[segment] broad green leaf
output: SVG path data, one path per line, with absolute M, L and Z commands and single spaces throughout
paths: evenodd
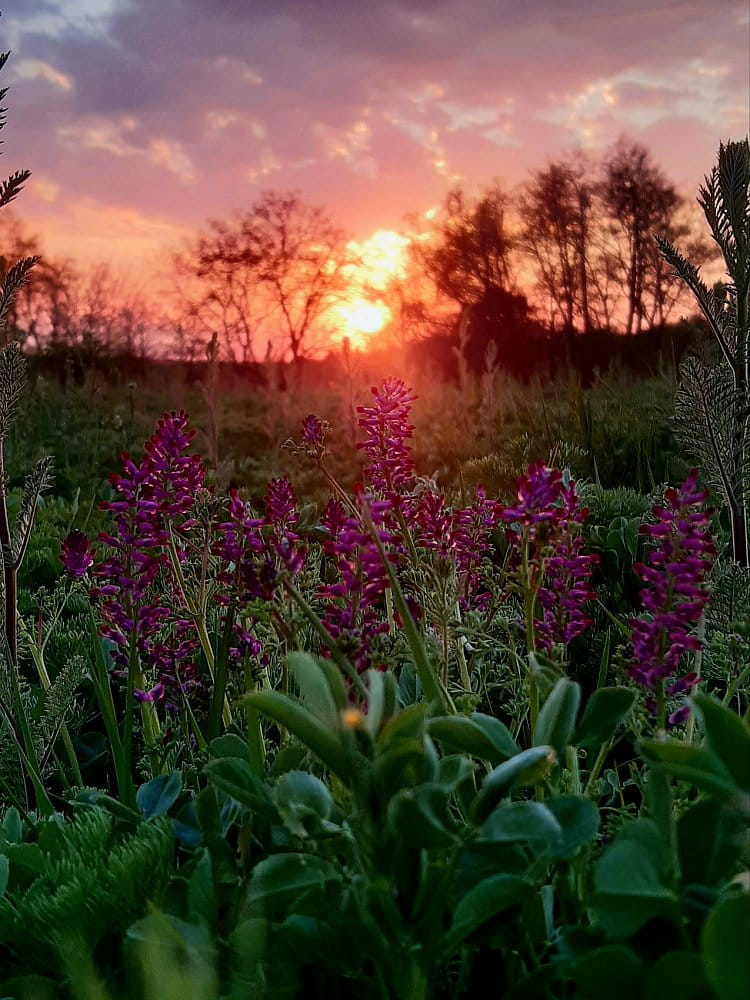
M 480 822 L 491 812 L 500 800 L 514 787 L 533 785 L 541 781 L 549 772 L 556 762 L 558 756 L 552 746 L 537 746 L 524 751 L 493 769 L 485 779 L 474 803 L 473 810 L 475 819 Z
M 636 696 L 634 690 L 621 686 L 596 689 L 588 699 L 582 717 L 573 737 L 573 744 L 580 747 L 596 747 L 610 741 L 634 704 Z
M 719 800 L 704 798 L 687 809 L 679 818 L 676 829 L 681 872 L 685 884 L 696 883 L 710 886 L 715 885 L 730 875 L 737 861 L 741 849 L 742 837 L 747 832 L 747 824 L 735 811 L 727 809 Z
M 548 799 L 545 803 L 546 807 L 555 818 L 561 827 L 561 838 L 552 845 L 549 851 L 550 858 L 554 860 L 572 858 L 583 848 L 595 840 L 599 829 L 600 818 L 598 809 L 591 800 L 573 795 L 567 795 Z
M 700 957 L 697 953 L 690 951 L 672 951 L 664 955 L 649 969 L 644 1000 L 662 1000 L 666 997 L 677 997 L 681 1000 L 709 1000 L 711 994 Z
M 254 915 L 260 913 L 270 918 L 283 914 L 289 904 L 297 902 L 304 893 L 315 889 L 322 890 L 326 884 L 342 880 L 340 872 L 332 863 L 313 855 L 294 853 L 274 855 L 262 861 L 255 867 L 248 889 L 247 904 Z
M 557 682 L 542 706 L 534 729 L 533 739 L 536 746 L 543 745 L 552 746 L 561 757 L 572 738 L 575 727 L 581 696 L 580 685 L 562 676 Z
M 273 797 L 280 816 L 289 830 L 296 836 L 303 838 L 316 835 L 322 823 L 329 819 L 333 809 L 333 800 L 327 786 L 318 778 L 308 773 L 294 770 L 283 774 L 276 783 L 273 793 Z
M 247 741 L 233 733 L 227 733 L 212 740 L 208 747 L 209 754 L 212 758 L 227 757 L 231 757 L 245 759 L 248 755 L 248 748 Z
M 212 785 L 249 809 L 267 813 L 273 810 L 268 789 L 254 772 L 247 761 L 243 759 L 227 757 L 209 761 L 204 771 Z
M 396 709 L 397 692 L 395 679 L 391 671 L 370 670 L 366 674 L 366 682 L 368 690 L 367 712 L 365 718 L 365 725 L 370 734 L 375 737 L 382 727 L 393 715 Z
M 724 798 L 731 798 L 737 793 L 737 787 L 717 756 L 705 748 L 692 746 L 675 741 L 642 741 L 639 745 L 639 751 L 645 759 L 662 764 L 667 771 L 676 778 L 692 783 L 697 787 Z
M 452 955 L 466 939 L 485 924 L 506 911 L 532 894 L 535 887 L 520 876 L 509 874 L 498 874 L 482 881 L 467 892 L 457 903 L 450 928 L 439 944 L 438 951 L 446 956 Z
M 562 827 L 553 813 L 542 803 L 526 801 L 502 803 L 492 812 L 481 827 L 480 840 L 496 843 L 523 843 L 528 845 L 538 854 L 542 854 L 553 845 L 562 841 L 563 834 Z
M 494 766 L 521 752 L 519 747 L 504 724 L 493 717 L 480 713 L 474 713 L 470 716 L 459 715 L 438 717 L 429 720 L 428 726 L 431 736 L 448 749 L 461 751 L 475 757 L 488 761 Z
M 437 775 L 438 761 L 430 751 L 431 743 L 424 737 L 420 740 L 401 740 L 378 755 L 374 762 L 372 771 L 374 784 L 382 798 L 386 800 L 403 788 L 414 787 L 423 783 L 434 781 Z
M 426 783 L 416 787 L 403 789 L 393 796 L 388 805 L 387 818 L 388 827 L 395 837 L 397 843 L 416 848 L 434 848 L 447 847 L 456 842 L 455 824 L 450 812 L 451 789 L 435 783 Z
M 595 867 L 594 874 L 594 893 L 592 909 L 596 923 L 612 938 L 626 938 L 638 930 L 653 917 L 670 912 L 676 904 L 676 898 L 668 886 L 664 884 L 657 860 L 650 856 L 643 843 L 635 839 L 619 839 L 607 848 Z
M 738 786 L 745 792 L 750 792 L 750 730 L 733 710 L 723 705 L 711 696 L 702 693 L 694 696 L 692 701 L 699 714 L 706 737 L 707 746 L 721 761 Z
M 327 677 L 316 658 L 309 654 L 302 652 L 288 653 L 287 660 L 288 664 L 298 684 L 303 702 L 313 715 L 327 725 L 334 726 L 338 723 L 339 711 Z
M 8 857 L 4 855 L 0 855 L 0 898 L 4 895 L 9 881 L 9 869 L 10 869 Z
M 701 938 L 701 951 L 706 975 L 717 996 L 724 1000 L 747 1000 L 750 992 L 750 895 L 744 893 L 725 897 L 709 915 L 704 925 Z
M 23 826 L 19 812 L 15 806 L 11 806 L 5 813 L 2 824 L 2 830 L 7 841 L 11 843 L 21 843 L 23 840 Z
M 343 744 L 337 732 L 324 724 L 302 704 L 278 692 L 272 691 L 263 691 L 249 694 L 242 700 L 284 727 L 295 736 L 334 773 L 345 782 L 350 778 L 350 763 Z
M 212 869 L 211 856 L 208 850 L 204 849 L 200 855 L 188 882 L 187 894 L 190 919 L 197 918 L 209 927 L 215 927 L 217 916 L 217 904 L 215 882 Z
M 182 790 L 182 775 L 180 771 L 175 771 L 168 775 L 161 775 L 152 779 L 140 786 L 136 794 L 136 803 L 147 820 L 164 815 L 177 800 Z
M 572 974 L 577 987 L 576 997 L 580 1000 L 634 1000 L 641 997 L 645 978 L 643 966 L 639 958 L 633 950 L 623 945 L 605 945 L 589 952 L 575 962 Z

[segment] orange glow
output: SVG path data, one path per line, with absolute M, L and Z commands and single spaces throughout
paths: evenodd
M 338 343 L 347 338 L 353 347 L 361 350 L 367 346 L 372 336 L 384 329 L 392 318 L 391 310 L 378 293 L 384 292 L 390 283 L 404 276 L 406 250 L 410 241 L 408 237 L 390 230 L 379 230 L 363 241 L 350 241 L 349 248 L 358 259 L 357 264 L 350 267 L 351 293 L 348 301 L 335 306 L 332 310 L 332 340 Z
M 336 328 L 332 336 L 333 341 L 339 342 L 346 338 L 350 341 L 352 347 L 359 349 L 365 348 L 371 336 L 379 332 L 387 324 L 391 317 L 390 309 L 383 302 L 371 302 L 360 298 L 351 302 L 341 304 L 334 309 L 334 320 Z

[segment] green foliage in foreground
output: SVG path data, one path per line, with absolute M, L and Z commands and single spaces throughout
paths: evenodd
M 299 738 L 279 753 L 266 778 L 254 773 L 246 742 L 231 733 L 212 742 L 204 767 L 206 782 L 197 794 L 184 787 L 179 773 L 154 778 L 139 789 L 135 811 L 100 793 L 81 791 L 71 800 L 72 818 L 5 815 L 0 841 L 0 915 L 6 995 L 23 999 L 55 997 L 119 998 L 362 997 L 465 997 L 492 982 L 497 995 L 512 997 L 744 997 L 750 984 L 746 944 L 750 913 L 747 889 L 750 729 L 731 710 L 702 694 L 694 702 L 705 735 L 702 745 L 645 742 L 640 751 L 650 763 L 634 816 L 601 846 L 600 811 L 584 789 L 570 747 L 595 751 L 612 740 L 632 707 L 633 695 L 625 689 L 601 688 L 581 710 L 577 684 L 559 680 L 542 703 L 534 745 L 522 750 L 502 723 L 487 715 L 431 716 L 425 703 L 403 705 L 392 675 L 369 672 L 365 710 L 348 709 L 330 664 L 300 653 L 290 661 L 300 696 L 253 694 L 246 700 Z M 322 766 L 334 773 L 330 783 L 321 780 Z

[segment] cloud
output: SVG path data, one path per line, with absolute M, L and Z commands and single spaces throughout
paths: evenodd
M 12 83 L 5 169 L 29 166 L 78 205 L 84 193 L 98 204 L 188 229 L 250 203 L 263 188 L 298 189 L 313 203 L 325 205 L 359 239 L 380 228 L 396 228 L 405 214 L 439 204 L 451 182 L 477 187 L 497 176 L 514 185 L 531 169 L 583 142 L 596 152 L 624 131 L 648 143 L 669 176 L 694 186 L 712 162 L 719 139 L 747 131 L 746 3 L 742 0 L 724 0 L 719 18 L 714 0 L 527 0 L 382 0 L 372 4 L 345 0 L 26 0 L 3 23 L 15 51 L 7 72 Z M 29 210 L 41 219 L 50 206 L 39 190 L 28 194 Z M 95 212 L 86 214 L 91 226 L 102 228 Z

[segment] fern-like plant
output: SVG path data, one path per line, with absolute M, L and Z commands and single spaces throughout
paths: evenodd
M 723 498 L 729 513 L 733 559 L 742 567 L 750 566 L 750 331 L 749 307 L 750 285 L 750 148 L 746 140 L 720 145 L 717 163 L 700 189 L 699 200 L 714 239 L 723 254 L 728 280 L 713 291 L 708 288 L 696 267 L 684 258 L 672 244 L 657 237 L 661 253 L 694 295 L 706 319 L 720 354 L 719 362 L 712 368 L 696 358 L 690 358 L 683 364 L 676 404 L 676 427 L 678 439 L 698 461 L 711 484 Z

